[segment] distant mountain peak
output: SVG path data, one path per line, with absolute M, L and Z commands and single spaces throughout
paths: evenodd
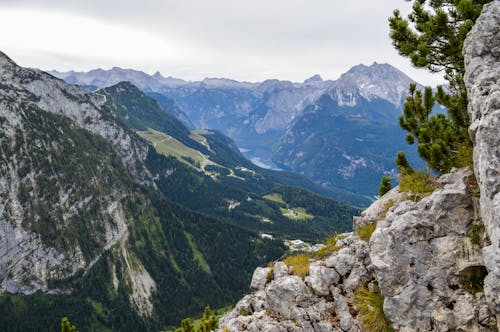
M 153 74 L 153 78 L 162 80 L 166 78 L 159 72 L 161 71 L 156 71 L 154 75 Z
M 323 81 L 322 77 L 318 74 L 316 74 L 311 77 L 305 80 L 304 81 L 305 85 L 307 83 L 322 82 Z
M 409 84 L 415 82 L 401 71 L 390 64 L 374 62 L 370 67 L 363 64 L 354 66 L 345 73 L 336 81 L 334 86 L 330 93 L 331 96 L 338 101 L 339 105 L 354 106 L 359 102 L 360 97 L 370 101 L 377 98 L 386 100 L 399 107 L 407 93 Z
M 12 64 L 15 65 L 16 63 L 9 57 L 4 53 L 0 51 L 0 65 Z

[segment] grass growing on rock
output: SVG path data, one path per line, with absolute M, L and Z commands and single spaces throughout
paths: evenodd
M 268 265 L 268 266 L 270 269 L 266 277 L 266 279 L 267 283 L 271 282 L 274 278 L 274 262 L 270 262 Z
M 282 261 L 290 268 L 292 268 L 294 274 L 299 276 L 303 278 L 309 274 L 309 262 L 310 256 L 307 254 L 299 254 L 287 257 Z
M 420 171 L 416 171 L 409 174 L 403 174 L 400 181 L 400 192 L 407 192 L 410 194 L 410 198 L 414 201 L 418 201 L 424 196 L 430 195 L 433 191 L 439 187 L 434 178 L 427 172 Z
M 369 224 L 361 226 L 356 229 L 355 234 L 359 236 L 361 240 L 366 241 L 364 242 L 369 242 L 371 236 L 375 230 L 377 225 L 376 223 L 371 223 L 373 224 Z
M 474 174 L 473 174 L 466 179 L 465 180 L 466 185 L 469 191 L 473 197 L 478 198 L 480 197 L 480 188 L 476 178 Z
M 336 245 L 339 240 L 343 239 L 343 235 L 339 234 L 337 234 L 328 238 L 324 241 L 324 245 L 323 247 L 313 254 L 315 259 L 316 258 L 321 259 L 325 258 L 329 256 L 334 252 L 338 251 L 339 249 Z
M 384 216 L 387 215 L 388 211 L 394 206 L 396 202 L 394 200 L 390 200 L 385 203 L 383 209 L 384 207 Z
M 383 311 L 383 305 L 384 299 L 379 288 L 376 288 L 371 291 L 365 284 L 357 288 L 354 295 L 354 304 L 358 307 L 359 311 L 358 316 L 362 326 L 362 331 L 373 332 L 392 332 L 393 330 L 390 325 L 390 324 Z
M 473 224 L 468 232 L 469 238 L 472 244 L 474 244 L 479 245 L 481 241 L 485 229 L 484 224 L 475 224 L 474 226 Z
M 264 198 L 271 201 L 276 202 L 276 203 L 285 205 L 286 204 L 281 195 L 276 193 L 273 193 L 269 194 L 262 197 Z

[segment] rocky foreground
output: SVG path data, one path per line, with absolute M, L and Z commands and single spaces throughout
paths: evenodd
M 500 2 L 494 1 L 484 7 L 483 12 L 467 39 L 464 49 L 467 71 L 465 79 L 469 94 L 469 112 L 472 120 L 470 131 L 474 146 L 474 173 L 469 169 L 455 170 L 440 177 L 432 194 L 417 200 L 395 187 L 354 220 L 354 228 L 358 230 L 375 223 L 376 228 L 368 242 L 353 233 L 341 234 L 330 255 L 321 259 L 310 259 L 308 274 L 304 278 L 283 262 L 276 262 L 273 267 L 258 268 L 253 275 L 251 286 L 253 292 L 242 299 L 233 310 L 220 319 L 219 331 L 366 331 L 356 299 L 363 289 L 373 294 L 379 292 L 383 298 L 383 315 L 395 331 L 498 331 L 500 326 L 500 153 L 500 125 L 499 50 Z
M 402 331 L 456 330 L 469 331 L 496 331 L 496 318 L 488 306 L 484 293 L 469 288 L 468 281 L 486 276 L 481 247 L 485 240 L 481 237 L 476 245 L 471 242 L 470 228 L 479 224 L 477 201 L 470 185 L 473 174 L 468 168 L 441 176 L 437 182 L 442 188 L 417 202 L 408 199 L 408 193 L 400 193 L 396 187 L 365 211 L 361 217 L 355 219 L 355 226 L 359 227 L 376 222 L 377 227 L 368 243 L 353 233 L 342 234 L 335 245 L 335 251 L 325 259 L 310 260 L 308 276 L 302 278 L 283 262 L 277 262 L 273 267 L 259 268 L 255 271 L 251 285 L 254 292 L 244 297 L 233 310 L 221 319 L 219 327 L 235 331 L 362 331 L 363 327 L 358 317 L 359 309 L 354 303 L 358 288 L 364 286 L 373 291 L 379 288 L 384 297 L 384 313 L 394 329 Z

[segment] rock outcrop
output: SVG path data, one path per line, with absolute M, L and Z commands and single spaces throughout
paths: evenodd
M 368 244 L 352 233 L 345 234 L 337 241 L 336 246 L 340 250 L 328 258 L 314 261 L 310 263 L 308 276 L 304 278 L 293 274 L 293 269 L 282 262 L 277 262 L 273 268 L 260 268 L 255 271 L 251 285 L 255 292 L 244 297 L 233 310 L 221 319 L 219 325 L 221 329 L 225 328 L 234 331 L 360 331 L 360 327 L 355 318 L 357 314 L 353 308 L 353 291 L 359 284 L 372 281 L 374 277 L 373 270 L 369 268 Z
M 418 202 L 407 200 L 389 209 L 385 217 L 372 219 L 371 222 L 378 222 L 377 227 L 370 240 L 370 255 L 381 291 L 384 296 L 384 312 L 394 328 L 400 331 L 462 330 L 467 331 L 493 330 L 495 320 L 489 312 L 484 295 L 476 284 L 480 284 L 486 274 L 480 244 L 472 244 L 469 233 L 471 227 L 479 222 L 476 217 L 475 200 L 468 185 L 472 176 L 472 171 L 466 169 L 441 176 L 437 182 L 444 188 L 437 189 L 429 196 L 425 197 Z
M 479 184 L 481 196 L 480 200 L 482 221 L 485 226 L 486 233 L 491 243 L 483 248 L 484 259 L 488 274 L 485 280 L 485 294 L 488 302 L 500 322 L 500 80 L 500 1 L 494 1 L 484 7 L 482 14 L 469 34 L 464 45 L 464 55 L 466 67 L 465 79 L 469 100 L 469 113 L 471 120 L 469 132 L 474 144 L 474 170 Z
M 335 245 L 336 249 L 329 257 L 310 261 L 309 275 L 302 279 L 282 262 L 277 262 L 273 268 L 258 268 L 254 274 L 252 286 L 255 292 L 242 299 L 231 312 L 220 320 L 220 329 L 226 327 L 231 331 L 363 331 L 355 301 L 359 286 L 367 285 L 370 290 L 379 287 L 384 298 L 383 308 L 385 315 L 393 327 L 400 331 L 495 331 L 496 319 L 488 307 L 484 294 L 476 284 L 481 282 L 486 273 L 480 243 L 473 244 L 470 239 L 470 228 L 479 222 L 477 211 L 477 200 L 471 192 L 472 170 L 463 169 L 441 176 L 438 180 L 439 189 L 417 202 L 410 200 L 408 194 L 399 192 L 397 187 L 365 211 L 355 221 L 356 228 L 377 223 L 377 227 L 368 244 L 353 233 L 343 234 Z

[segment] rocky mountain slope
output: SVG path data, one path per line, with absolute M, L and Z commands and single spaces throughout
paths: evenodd
M 300 172 L 323 186 L 338 187 L 363 194 L 374 195 L 380 176 L 394 172 L 393 155 L 399 150 L 403 150 L 416 161 L 417 157 L 413 149 L 404 144 L 397 144 L 405 134 L 397 125 L 397 116 L 401 113 L 402 103 L 412 79 L 388 64 L 375 63 L 369 66 L 360 65 L 352 68 L 335 81 L 324 81 L 318 74 L 301 83 L 273 80 L 256 83 L 239 82 L 226 79 L 206 79 L 200 82 L 189 82 L 164 78 L 160 75 L 149 76 L 143 73 L 116 68 L 107 71 L 97 70 L 86 73 L 54 73 L 70 82 L 84 85 L 95 84 L 101 87 L 113 84 L 120 78 L 129 80 L 161 102 L 165 98 L 176 102 L 196 128 L 219 130 L 234 139 L 247 156 L 267 165 Z M 367 149 L 364 145 L 370 141 L 377 142 Z
M 121 82 L 114 86 L 93 92 L 97 96 L 103 96 L 106 101 L 104 105 L 122 122 L 151 143 L 160 154 L 170 157 L 163 161 L 150 155 L 146 160 L 147 167 L 155 176 L 154 182 L 164 195 L 173 201 L 193 209 L 225 220 L 250 230 L 270 234 L 275 237 L 294 238 L 298 237 L 310 241 L 317 241 L 331 232 L 350 229 L 349 216 L 356 214 L 356 209 L 292 186 L 299 185 L 319 193 L 330 193 L 323 188 L 298 175 L 262 169 L 252 164 L 240 153 L 232 140 L 218 132 L 212 131 L 189 131 L 180 121 L 163 111 L 157 102 L 129 83 Z M 292 218 L 286 214 L 289 209 L 301 209 L 305 210 L 304 218 Z M 164 168 L 177 171 L 175 176 L 161 175 Z
M 153 182 L 167 177 L 174 178 L 181 175 L 169 161 L 116 117 L 106 103 L 106 95 L 89 93 L 81 87 L 69 85 L 44 72 L 20 67 L 0 52 L 0 329 L 4 331 L 19 330 L 53 330 L 63 316 L 70 316 L 82 330 L 130 330 L 161 329 L 212 302 L 214 306 L 223 306 L 232 301 L 244 290 L 253 269 L 267 257 L 280 255 L 283 246 L 280 242 L 261 239 L 258 234 L 233 225 L 224 220 L 193 212 L 168 200 L 162 190 L 168 193 L 170 188 L 159 188 Z M 153 172 L 150 160 L 156 160 Z M 114 105 L 121 105 L 118 98 Z
M 147 145 L 131 138 L 126 129 L 115 122 L 110 114 L 101 111 L 95 106 L 95 102 L 82 88 L 70 86 L 43 73 L 18 67 L 5 54 L 0 54 L 1 108 L 0 112 L 2 152 L 0 175 L 2 241 L 2 287 L 7 291 L 31 293 L 39 289 L 48 290 L 47 280 L 54 277 L 65 278 L 74 274 L 78 269 L 92 266 L 102 250 L 110 247 L 123 237 L 126 231 L 126 222 L 121 201 L 128 191 L 127 184 L 121 180 L 129 173 L 139 178 L 147 177 L 147 172 L 142 166 L 135 163 L 136 159 L 144 159 L 147 153 Z M 64 235 L 79 231 L 88 226 L 88 239 L 75 241 Z M 91 218 L 93 222 L 86 226 L 82 223 L 81 217 Z M 50 225 L 46 225 L 46 219 L 53 220 Z
M 394 163 L 394 156 L 397 151 L 405 151 L 412 163 L 418 166 L 422 164 L 414 149 L 409 147 L 404 140 L 405 132 L 398 126 L 397 119 L 401 112 L 402 104 L 412 80 L 397 69 L 387 64 L 375 64 L 368 66 L 361 65 L 354 67 L 340 77 L 328 91 L 312 104 L 306 107 L 299 117 L 292 123 L 276 145 L 272 158 L 275 163 L 300 173 L 317 182 L 327 186 L 335 185 L 348 190 L 373 196 L 382 175 L 393 175 L 396 171 Z
M 394 188 L 354 219 L 355 232 L 342 234 L 327 243 L 326 250 L 299 263 L 297 259 L 284 260 L 266 268 L 258 268 L 254 273 L 251 285 L 253 292 L 242 299 L 233 310 L 219 321 L 220 331 L 364 331 L 363 316 L 371 313 L 372 324 L 379 324 L 385 332 L 384 322 L 399 331 L 498 331 L 500 327 L 499 308 L 498 270 L 500 257 L 498 202 L 499 193 L 498 132 L 500 92 L 498 84 L 498 31 L 500 24 L 500 3 L 495 1 L 487 5 L 468 36 L 464 49 L 467 70 L 465 79 L 469 94 L 471 120 L 470 132 L 474 143 L 474 173 L 468 168 L 442 175 L 436 182 L 434 192 L 428 196 L 418 197 Z M 366 231 L 374 227 L 373 234 Z

